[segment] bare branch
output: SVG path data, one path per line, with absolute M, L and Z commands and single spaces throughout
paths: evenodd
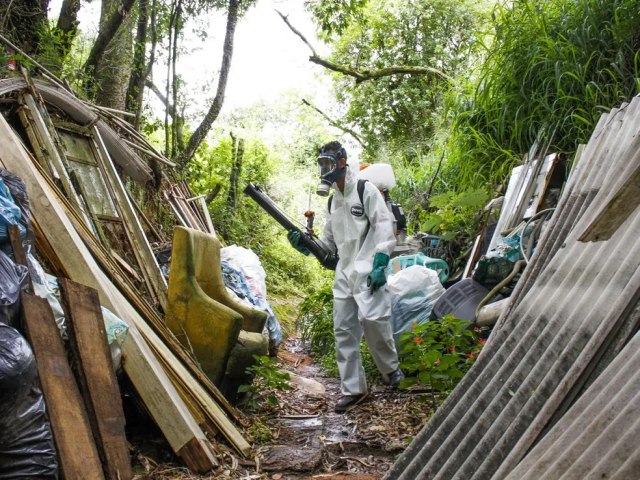
M 314 105 L 310 103 L 310 102 L 303 98 L 302 103 L 308 106 L 313 109 L 329 122 L 329 124 L 337 128 L 350 135 L 364 148 L 365 148 L 364 144 L 360 137 L 353 130 L 343 126 L 336 121 L 335 121 Z
M 282 19 L 292 31 L 294 33 L 301 38 L 304 43 L 309 47 L 311 51 L 313 56 L 317 56 L 317 54 L 315 50 L 308 40 L 295 28 L 293 27 L 289 21 L 287 16 L 286 16 L 276 9 L 276 12 L 279 14 Z
M 174 117 L 174 105 L 170 104 L 168 99 L 166 97 L 160 90 L 153 82 L 153 81 L 147 78 L 145 81 L 145 85 L 152 91 L 165 106 L 170 116 Z
M 300 37 L 305 44 L 309 47 L 312 53 L 309 60 L 330 70 L 356 78 L 356 83 L 360 83 L 369 80 L 373 80 L 398 74 L 421 75 L 428 75 L 440 78 L 450 82 L 453 79 L 440 70 L 430 67 L 420 66 L 402 65 L 392 66 L 376 70 L 364 70 L 354 69 L 344 65 L 337 64 L 319 56 L 308 40 L 296 29 L 292 26 L 287 17 L 280 12 L 276 10 L 283 20 L 293 33 Z

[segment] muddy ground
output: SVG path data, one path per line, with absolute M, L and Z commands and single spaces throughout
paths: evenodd
M 288 339 L 280 348 L 278 358 L 282 368 L 291 374 L 293 390 L 277 393 L 279 405 L 277 409 L 259 412 L 244 412 L 243 422 L 254 446 L 252 458 L 244 460 L 223 445 L 218 445 L 223 463 L 218 469 L 203 476 L 195 475 L 177 464 L 159 440 L 150 449 L 148 442 L 136 443 L 133 439 L 135 480 L 158 479 L 248 479 L 296 480 L 309 479 L 340 480 L 372 480 L 381 478 L 426 422 L 433 411 L 433 399 L 427 391 L 395 391 L 381 384 L 370 386 L 371 394 L 365 402 L 345 414 L 334 413 L 334 403 L 340 396 L 338 380 L 326 377 L 308 354 L 299 339 Z

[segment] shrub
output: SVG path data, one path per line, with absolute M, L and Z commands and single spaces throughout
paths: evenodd
M 440 320 L 429 321 L 422 324 L 414 324 L 410 331 L 405 332 L 400 339 L 401 349 L 401 367 L 406 376 L 401 384 L 401 388 L 407 388 L 414 385 L 424 385 L 430 387 L 434 393 L 445 394 L 452 390 L 474 362 L 477 355 L 485 341 L 478 338 L 474 330 L 468 328 L 472 322 L 459 319 L 449 314 Z

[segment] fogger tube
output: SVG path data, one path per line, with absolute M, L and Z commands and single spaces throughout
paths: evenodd
M 283 227 L 288 231 L 294 230 L 301 232 L 301 244 L 305 247 L 317 258 L 321 265 L 330 270 L 335 270 L 338 260 L 338 256 L 328 251 L 314 238 L 306 232 L 304 232 L 289 220 L 269 197 L 264 192 L 259 186 L 248 183 L 243 192 L 250 197 Z

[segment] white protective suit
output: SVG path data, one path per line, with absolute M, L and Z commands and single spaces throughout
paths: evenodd
M 392 219 L 382 195 L 374 184 L 366 182 L 363 194 L 363 207 L 357 191 L 357 177 L 348 169 L 343 193 L 333 184 L 334 194 L 326 225 L 319 240 L 326 247 L 337 252 L 339 256 L 333 288 L 334 302 L 333 314 L 337 361 L 341 379 L 341 390 L 344 395 L 359 395 L 367 392 L 366 379 L 360 355 L 360 343 L 363 333 L 378 369 L 384 376 L 398 369 L 398 360 L 390 324 L 391 306 L 386 284 L 371 294 L 367 285 L 367 278 L 372 269 L 374 256 L 378 251 L 390 255 L 396 244 Z

